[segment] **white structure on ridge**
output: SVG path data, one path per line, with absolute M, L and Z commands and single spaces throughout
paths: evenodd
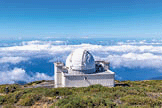
M 60 87 L 86 87 L 90 85 L 99 84 L 106 86 L 113 87 L 114 85 L 114 79 L 115 75 L 114 72 L 110 71 L 109 68 L 109 62 L 101 61 L 95 61 L 93 57 L 89 51 L 82 49 L 77 49 L 71 53 L 67 58 L 65 67 L 64 63 L 58 62 L 54 63 L 55 73 L 55 88 Z

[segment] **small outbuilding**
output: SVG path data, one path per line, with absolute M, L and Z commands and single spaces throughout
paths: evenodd
M 58 62 L 54 63 L 55 73 L 54 71 L 55 79 L 55 88 L 62 87 L 85 87 L 96 84 L 100 84 L 104 86 L 113 87 L 114 87 L 114 81 L 115 73 L 109 70 L 109 62 L 101 61 L 95 61 L 94 58 L 90 52 L 86 50 L 82 49 L 77 49 L 71 53 L 67 58 L 65 66 L 64 63 Z

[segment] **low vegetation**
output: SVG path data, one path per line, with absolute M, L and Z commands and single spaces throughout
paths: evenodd
M 151 80 L 149 81 L 116 81 L 116 83 L 128 84 L 129 86 L 124 87 L 122 86 L 118 86 L 110 88 L 108 87 L 104 87 L 100 85 L 92 85 L 88 87 L 73 88 L 40 88 L 42 87 L 36 88 L 24 88 L 24 86 L 16 85 L 0 85 L 0 105 L 3 105 L 4 107 L 13 106 L 13 107 L 18 106 L 30 106 L 34 105 L 39 102 L 40 103 L 45 103 L 49 104 L 51 108 L 53 108 L 57 106 L 61 108 L 92 108 L 90 107 L 96 108 L 100 107 L 101 108 L 105 107 L 110 108 L 108 107 L 115 108 L 136 108 L 134 107 L 150 108 L 154 107 L 155 108 L 161 108 L 162 106 L 162 80 Z M 27 85 L 31 85 L 36 83 L 31 83 Z M 6 92 L 6 88 L 8 88 L 7 93 Z M 40 83 L 42 82 L 37 82 Z
M 46 81 L 44 80 L 39 80 L 41 81 L 37 81 L 31 82 L 25 85 L 25 86 L 32 85 L 40 84 L 41 83 Z

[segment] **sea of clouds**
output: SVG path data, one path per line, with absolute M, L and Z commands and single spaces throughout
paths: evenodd
M 59 60 L 65 62 L 66 58 L 70 53 L 72 51 L 78 48 L 82 48 L 90 51 L 94 56 L 95 60 L 105 60 L 110 62 L 111 64 L 111 68 L 114 69 L 126 68 L 131 69 L 138 69 L 136 68 L 143 69 L 150 68 L 155 70 L 156 71 L 160 74 L 162 73 L 162 41 L 160 40 L 154 40 L 150 41 L 142 40 L 138 41 L 132 40 L 123 41 L 125 42 L 119 41 L 117 42 L 112 45 L 107 44 L 103 45 L 106 41 L 100 41 L 101 44 L 96 44 L 95 45 L 96 41 L 94 43 L 80 42 L 80 44 L 69 44 L 69 40 L 64 41 L 60 40 L 48 41 L 39 40 L 36 40 L 32 41 L 23 41 L 18 43 L 11 46 L 5 44 L 5 46 L 1 46 L 0 49 L 0 80 L 1 78 L 0 84 L 13 83 L 16 81 L 20 81 L 29 82 L 37 80 L 52 80 L 55 78 L 52 76 L 48 75 L 48 73 L 38 72 L 33 73 L 31 72 L 30 74 L 26 72 L 25 68 L 20 68 L 19 65 L 26 62 L 30 62 L 35 58 L 39 59 L 48 58 L 49 60 L 48 62 L 52 64 L 54 62 Z M 120 79 L 119 77 L 123 77 L 117 74 L 116 77 Z M 12 66 L 12 68 L 9 67 Z

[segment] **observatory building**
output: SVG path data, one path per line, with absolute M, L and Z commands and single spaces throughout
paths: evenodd
M 115 75 L 114 72 L 110 71 L 109 68 L 109 62 L 101 61 L 95 61 L 92 55 L 89 51 L 82 49 L 77 49 L 71 53 L 67 58 L 65 66 L 64 63 L 58 62 L 54 63 L 55 73 L 55 88 L 62 87 L 85 87 L 96 84 L 100 84 L 104 86 L 113 87 L 114 85 L 114 79 Z

